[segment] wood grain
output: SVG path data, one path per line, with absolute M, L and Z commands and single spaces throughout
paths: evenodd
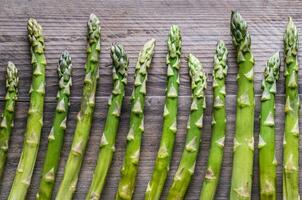
M 106 200 L 113 199 L 119 178 L 119 171 L 123 158 L 129 119 L 129 96 L 132 90 L 134 67 L 138 53 L 144 42 L 153 36 L 157 41 L 153 62 L 147 86 L 148 93 L 146 101 L 145 131 L 134 199 L 143 199 L 145 189 L 151 175 L 161 133 L 166 75 L 165 57 L 167 52 L 166 41 L 169 29 L 172 24 L 177 24 L 182 28 L 183 42 L 183 51 L 180 70 L 181 76 L 180 98 L 178 122 L 178 130 L 172 164 L 162 200 L 166 197 L 167 191 L 177 168 L 184 143 L 186 122 L 189 114 L 190 96 L 190 89 L 188 71 L 186 60 L 187 53 L 193 53 L 201 60 L 209 76 L 207 92 L 207 105 L 201 147 L 195 174 L 186 197 L 191 200 L 198 199 L 201 185 L 205 172 L 211 133 L 212 73 L 213 68 L 212 63 L 214 50 L 217 40 L 224 39 L 229 50 L 229 74 L 227 78 L 227 113 L 228 121 L 225 154 L 221 179 L 217 194 L 217 199 L 227 199 L 229 194 L 232 160 L 232 152 L 235 117 L 236 80 L 237 66 L 235 62 L 235 54 L 230 37 L 229 28 L 230 11 L 237 8 L 247 21 L 252 38 L 252 47 L 256 61 L 255 72 L 256 111 L 255 116 L 255 143 L 258 139 L 259 121 L 258 121 L 262 74 L 267 58 L 279 49 L 283 53 L 283 33 L 289 14 L 293 17 L 300 33 L 302 33 L 302 1 L 296 1 L 267 0 L 261 1 L 240 1 L 236 0 L 220 1 L 216 0 L 210 1 L 178 0 L 174 1 L 162 0 L 155 1 L 123 0 L 106 1 L 32 0 L 0 0 L 0 111 L 2 111 L 3 102 L 5 91 L 5 68 L 8 60 L 13 61 L 20 70 L 20 97 L 18 101 L 15 127 L 11 139 L 5 175 L 1 184 L 1 199 L 6 199 L 17 167 L 23 142 L 23 137 L 29 100 L 28 96 L 31 80 L 31 70 L 29 49 L 27 35 L 26 24 L 28 17 L 35 17 L 43 26 L 46 39 L 47 77 L 47 84 L 44 125 L 36 166 L 27 199 L 34 199 L 37 189 L 44 156 L 47 146 L 47 138 L 53 118 L 56 101 L 55 97 L 58 85 L 56 67 L 60 53 L 66 49 L 71 53 L 73 65 L 73 81 L 71 103 L 71 111 L 69 115 L 68 126 L 56 186 L 56 191 L 61 180 L 65 163 L 69 152 L 75 125 L 75 117 L 80 104 L 84 74 L 86 39 L 86 23 L 91 11 L 100 17 L 102 26 L 102 46 L 99 87 L 97 93 L 97 101 L 93 126 L 75 197 L 80 200 L 84 198 L 90 184 L 97 157 L 98 148 L 107 111 L 107 100 L 112 88 L 111 71 L 111 62 L 109 51 L 111 43 L 119 41 L 123 43 L 130 59 L 129 80 L 126 90 L 126 99 L 124 103 L 120 127 L 117 139 L 116 151 L 102 198 Z M 282 199 L 282 144 L 284 120 L 284 81 L 282 64 L 282 75 L 278 83 L 277 102 L 276 137 L 278 168 L 278 199 Z M 256 149 L 255 155 L 253 193 L 253 199 L 258 199 L 258 158 Z M 301 78 L 302 69 L 298 74 Z

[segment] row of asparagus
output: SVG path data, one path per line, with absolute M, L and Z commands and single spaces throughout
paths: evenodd
M 251 40 L 246 21 L 236 12 L 232 12 L 230 25 L 233 43 L 237 51 L 237 62 L 239 66 L 237 79 L 238 85 L 236 123 L 234 142 L 233 168 L 230 195 L 230 199 L 235 200 L 251 199 L 254 140 L 254 94 L 253 73 L 254 59 L 251 49 Z M 45 90 L 45 74 L 46 60 L 44 52 L 45 46 L 41 27 L 35 19 L 28 19 L 28 29 L 33 75 L 30 93 L 30 104 L 22 152 L 8 200 L 25 200 L 32 176 L 38 151 L 43 120 L 43 113 Z M 90 132 L 95 104 L 95 96 L 99 74 L 99 60 L 101 36 L 100 20 L 92 13 L 88 22 L 88 37 L 87 58 L 82 100 L 70 153 L 65 167 L 63 179 L 55 199 L 60 200 L 72 199 L 76 187 Z M 290 17 L 284 37 L 286 99 L 285 110 L 284 158 L 283 177 L 283 199 L 299 200 L 298 160 L 299 156 L 299 125 L 298 64 L 297 60 L 298 42 L 297 28 Z M 145 200 L 159 200 L 168 175 L 177 128 L 178 89 L 180 84 L 179 73 L 182 41 L 179 27 L 173 25 L 168 36 L 167 73 L 167 82 L 166 97 L 163 114 L 162 134 L 152 176 L 146 189 Z M 140 156 L 141 139 L 144 132 L 144 105 L 148 73 L 154 52 L 155 40 L 151 39 L 144 46 L 139 54 L 135 70 L 135 79 L 131 102 L 130 126 L 127 138 L 127 145 L 121 172 L 121 176 L 115 198 L 119 200 L 131 200 L 133 195 Z M 172 200 L 184 198 L 194 172 L 200 144 L 204 111 L 206 107 L 205 90 L 207 83 L 207 77 L 199 60 L 193 55 L 189 53 L 188 62 L 192 93 L 190 113 L 187 125 L 187 132 L 184 150 L 179 165 L 168 193 L 167 199 Z M 279 77 L 280 59 L 278 51 L 267 61 L 262 84 L 261 112 L 260 116 L 259 153 L 260 200 L 276 199 L 276 170 L 277 162 L 275 156 L 275 105 L 276 83 Z M 122 44 L 114 44 L 111 49 L 113 80 L 113 90 L 108 102 L 108 111 L 100 146 L 97 163 L 86 199 L 94 200 L 100 199 L 115 149 L 115 140 L 118 130 L 127 77 L 129 62 Z M 223 157 L 226 126 L 226 110 L 225 103 L 226 91 L 225 82 L 228 68 L 227 63 L 228 51 L 223 41 L 218 41 L 214 57 L 212 133 L 211 144 L 206 172 L 199 199 L 208 200 L 214 199 L 219 180 Z M 51 199 L 64 138 L 69 107 L 72 81 L 71 73 L 72 67 L 70 54 L 66 50 L 60 57 L 58 66 L 59 86 L 57 97 L 57 105 L 52 127 L 48 137 L 48 146 L 36 199 Z M 8 151 L 9 137 L 13 127 L 14 112 L 18 94 L 18 71 L 14 64 L 9 62 L 7 67 L 5 104 L 0 125 L 0 175 L 2 176 Z

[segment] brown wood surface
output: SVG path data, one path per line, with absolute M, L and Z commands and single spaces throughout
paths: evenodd
M 114 42 L 122 42 L 130 58 L 129 81 L 126 90 L 126 100 L 123 105 L 121 122 L 116 145 L 116 151 L 103 194 L 102 199 L 109 200 L 114 198 L 119 178 L 119 170 L 124 156 L 129 117 L 129 96 L 132 90 L 134 67 L 138 53 L 145 41 L 153 36 L 157 41 L 153 62 L 147 86 L 147 93 L 145 113 L 145 131 L 142 143 L 142 151 L 134 199 L 143 199 L 144 193 L 152 171 L 161 133 L 165 89 L 166 73 L 165 57 L 167 52 L 166 41 L 169 28 L 173 23 L 181 26 L 183 38 L 183 51 L 181 63 L 181 80 L 177 138 L 171 168 L 162 199 L 166 197 L 168 188 L 175 173 L 184 144 L 186 122 L 189 114 L 190 98 L 190 89 L 188 71 L 186 60 L 187 53 L 193 53 L 201 60 L 209 77 L 207 92 L 207 105 L 200 152 L 194 176 L 187 194 L 186 199 L 198 199 L 201 185 L 205 172 L 211 133 L 212 75 L 212 63 L 214 50 L 217 40 L 222 39 L 226 42 L 229 52 L 229 68 L 227 80 L 227 115 L 228 121 L 225 154 L 220 184 L 217 193 L 217 199 L 227 199 L 229 194 L 232 162 L 232 151 L 235 120 L 236 76 L 237 71 L 234 48 L 232 44 L 229 29 L 230 11 L 237 8 L 249 24 L 249 29 L 252 39 L 252 48 L 256 62 L 255 73 L 256 108 L 255 117 L 255 143 L 258 139 L 259 121 L 258 121 L 262 74 L 267 58 L 279 50 L 283 52 L 283 35 L 288 15 L 292 16 L 301 34 L 302 32 L 302 1 L 239 1 L 235 0 L 223 1 L 216 0 L 210 1 L 179 0 L 175 1 L 137 1 L 125 0 L 108 1 L 30 0 L 26 1 L 18 0 L 0 0 L 0 104 L 1 112 L 5 91 L 5 68 L 8 60 L 14 61 L 20 72 L 20 96 L 18 101 L 15 127 L 11 137 L 8 159 L 4 178 L 1 184 L 1 199 L 6 199 L 17 167 L 23 142 L 23 136 L 29 102 L 28 93 L 30 87 L 32 70 L 30 59 L 26 25 L 28 17 L 35 17 L 43 26 L 46 39 L 47 77 L 47 87 L 45 101 L 44 125 L 37 161 L 27 199 L 34 199 L 39 183 L 39 178 L 44 157 L 47 146 L 47 138 L 51 125 L 56 102 L 55 97 L 58 85 L 56 67 L 60 53 L 65 49 L 69 50 L 72 56 L 73 68 L 73 81 L 71 103 L 71 111 L 69 115 L 68 126 L 56 186 L 56 191 L 61 180 L 65 163 L 69 152 L 75 125 L 75 117 L 79 107 L 81 97 L 84 71 L 86 40 L 86 23 L 91 11 L 100 17 L 102 26 L 102 45 L 99 88 L 97 92 L 94 122 L 79 180 L 75 198 L 80 200 L 84 198 L 90 184 L 97 157 L 98 148 L 107 111 L 107 100 L 112 88 L 111 71 L 111 60 L 109 54 L 110 45 Z M 277 135 L 278 185 L 278 200 L 282 195 L 282 144 L 284 120 L 284 93 L 283 62 L 281 77 L 277 87 L 277 117 L 276 121 Z M 253 193 L 253 199 L 258 199 L 258 171 L 257 150 L 255 150 Z

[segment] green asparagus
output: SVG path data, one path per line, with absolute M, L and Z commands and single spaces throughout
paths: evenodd
M 227 60 L 228 52 L 224 42 L 220 40 L 217 45 L 216 52 L 214 59 L 213 84 L 213 106 L 212 133 L 211 146 L 208 160 L 208 164 L 206 173 L 201 191 L 200 200 L 213 200 L 215 196 L 216 191 L 219 181 L 222 162 L 224 151 L 224 144 L 226 128 L 226 117 L 225 98 L 226 94 L 225 85 L 225 81 L 227 74 Z
M 285 67 L 284 75 L 285 77 L 286 98 L 285 111 L 285 132 L 284 136 L 283 167 L 283 199 L 292 200 L 300 200 L 299 189 L 299 117 L 300 103 L 298 91 L 298 60 L 297 56 L 298 48 L 298 34 L 297 29 L 290 16 L 284 38 Z
M 187 132 L 185 146 L 181 159 L 181 160 L 175 175 L 167 197 L 168 200 L 179 200 L 184 199 L 186 192 L 191 180 L 192 175 L 194 174 L 195 166 L 196 161 L 199 150 L 199 146 L 201 138 L 201 129 L 203 126 L 203 115 L 206 104 L 204 92 L 207 84 L 206 82 L 207 80 L 205 73 L 201 64 L 197 58 L 191 54 L 190 54 L 188 58 L 188 63 L 191 80 L 192 100 L 191 107 L 191 111 L 188 122 L 187 127 Z
M 45 48 L 41 25 L 34 19 L 30 18 L 28 21 L 28 32 L 29 40 L 31 45 L 30 49 L 31 53 L 31 61 L 33 68 L 33 74 L 32 83 L 30 91 L 30 106 L 28 112 L 28 116 L 23 148 L 19 162 L 14 180 L 10 192 L 8 199 L 11 200 L 21 200 L 26 198 L 27 191 L 30 184 L 32 175 L 34 168 L 38 151 L 40 141 L 40 137 L 43 124 L 44 97 L 45 95 L 45 77 L 46 59 L 44 53 Z
M 18 96 L 18 86 L 19 80 L 18 71 L 14 64 L 12 62 L 8 62 L 7 68 L 6 79 L 6 92 L 4 109 L 2 115 L 2 119 L 0 125 L 0 178 L 1 180 L 3 174 L 6 161 L 9 143 L 9 138 L 13 128 L 15 111 L 15 106 Z
M 254 73 L 253 69 L 254 63 L 254 59 L 251 50 L 251 40 L 250 35 L 247 29 L 248 27 L 246 22 L 239 13 L 233 11 L 231 18 L 231 30 L 233 43 L 237 51 L 237 62 L 239 66 L 237 78 L 238 90 L 237 96 L 236 127 L 234 140 L 233 159 L 233 166 L 230 196 L 230 200 L 242 199 L 246 200 L 251 198 L 252 175 L 253 167 L 254 139 L 254 109 L 255 105 L 254 94 L 254 83 L 253 79 Z
M 140 154 L 141 139 L 144 131 L 144 104 L 146 92 L 147 70 L 150 67 L 153 55 L 155 44 L 155 40 L 151 39 L 144 45 L 143 49 L 140 53 L 138 59 L 135 70 L 135 78 L 134 89 L 131 98 L 131 107 L 130 124 L 130 128 L 127 137 L 127 144 L 125 156 L 123 164 L 121 170 L 121 177 L 116 195 L 116 200 L 131 200 L 134 191 L 139 160 Z
M 180 30 L 178 26 L 173 25 L 170 31 L 168 41 L 168 48 L 169 52 L 166 59 L 167 65 L 167 77 L 166 104 L 165 104 L 163 116 L 163 125 L 162 136 L 158 154 L 157 157 L 154 168 L 154 171 L 151 180 L 148 184 L 145 197 L 146 200 L 152 200 L 159 199 L 164 185 L 167 177 L 171 158 L 172 156 L 175 137 L 177 130 L 177 119 L 178 99 L 179 77 L 180 58 L 181 52 L 181 39 Z
M 280 62 L 279 51 L 268 60 L 264 73 L 264 76 L 262 84 L 262 92 L 263 90 L 261 101 L 260 127 L 259 144 L 258 142 L 259 154 L 259 165 L 260 187 L 260 200 L 276 200 L 276 170 L 277 162 L 275 156 L 275 124 L 274 120 L 275 114 L 275 104 L 276 82 L 279 77 L 279 72 Z
M 56 197 L 57 200 L 65 200 L 72 199 L 74 192 L 75 192 L 79 174 L 88 140 L 90 132 L 92 121 L 95 104 L 95 95 L 98 81 L 99 77 L 99 65 L 100 43 L 100 22 L 96 15 L 91 14 L 88 23 L 88 38 L 87 57 L 87 61 L 85 67 L 85 77 L 84 81 L 83 92 L 80 111 L 77 116 L 77 122 L 74 134 L 74 136 L 71 148 L 65 168 L 63 178 Z
M 53 187 L 54 187 L 56 173 L 57 171 L 60 159 L 60 155 L 63 143 L 67 117 L 70 103 L 69 99 L 70 93 L 70 88 L 72 83 L 71 74 L 71 70 L 72 66 L 71 62 L 71 58 L 68 52 L 66 51 L 61 54 L 58 66 L 59 88 L 57 95 L 57 101 L 58 101 L 55 113 L 53 124 L 48 139 L 48 147 L 42 171 L 39 190 L 37 194 L 36 199 L 43 200 L 51 199 Z
M 103 135 L 101 140 L 100 149 L 97 162 L 92 181 L 89 191 L 86 197 L 87 200 L 95 200 L 99 199 L 103 189 L 108 171 L 111 164 L 112 159 L 115 148 L 115 140 L 118 129 L 122 104 L 125 93 L 125 86 L 127 83 L 128 58 L 126 54 L 122 45 L 116 44 L 111 47 L 111 54 L 113 65 L 113 79 L 114 85 L 111 96 L 108 103 L 108 112 Z

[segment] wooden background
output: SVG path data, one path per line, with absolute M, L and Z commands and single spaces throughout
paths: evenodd
M 275 52 L 279 50 L 283 52 L 283 35 L 288 15 L 292 16 L 301 34 L 302 32 L 302 1 L 274 1 L 270 0 L 249 2 L 233 0 L 225 1 L 196 1 L 190 0 L 166 1 L 135 1 L 125 0 L 108 1 L 30 0 L 26 1 L 16 0 L 0 0 L 0 107 L 2 111 L 5 88 L 5 70 L 7 61 L 12 60 L 20 70 L 20 88 L 15 127 L 11 137 L 8 159 L 4 178 L 1 184 L 1 199 L 6 199 L 17 167 L 23 142 L 23 136 L 29 103 L 28 92 L 30 87 L 32 70 L 30 59 L 26 25 L 28 17 L 35 17 L 43 27 L 46 40 L 47 76 L 47 85 L 45 101 L 44 126 L 36 165 L 28 195 L 28 199 L 34 199 L 38 187 L 41 168 L 47 145 L 47 137 L 50 130 L 56 103 L 55 98 L 58 84 L 56 70 L 56 66 L 61 52 L 66 49 L 71 53 L 73 65 L 73 81 L 71 103 L 71 111 L 69 115 L 68 126 L 56 186 L 56 191 L 61 180 L 65 163 L 69 152 L 75 125 L 75 118 L 80 104 L 84 74 L 83 70 L 86 57 L 86 24 L 90 13 L 93 12 L 100 17 L 102 29 L 100 76 L 93 126 L 75 197 L 80 200 L 84 198 L 90 184 L 97 157 L 98 148 L 107 111 L 107 100 L 112 88 L 111 71 L 111 60 L 109 54 L 109 50 L 111 43 L 119 41 L 124 45 L 130 60 L 129 83 L 126 89 L 126 99 L 123 106 L 120 128 L 117 139 L 116 150 L 102 198 L 106 200 L 113 199 L 119 178 L 119 171 L 124 155 L 129 118 L 129 96 L 132 92 L 134 67 L 138 53 L 145 41 L 153 37 L 157 40 L 153 62 L 147 86 L 147 92 L 145 114 L 145 131 L 142 143 L 141 156 L 134 199 L 143 199 L 144 193 L 152 171 L 161 133 L 163 107 L 164 103 L 166 72 L 165 58 L 167 53 L 166 40 L 169 29 L 172 24 L 179 24 L 182 30 L 183 42 L 183 52 L 181 62 L 181 80 L 178 125 L 178 130 L 173 159 L 169 176 L 163 195 L 164 200 L 178 165 L 179 160 L 184 144 L 186 122 L 189 114 L 190 98 L 190 88 L 186 56 L 190 53 L 195 54 L 202 62 L 208 75 L 207 105 L 200 152 L 194 176 L 187 194 L 186 199 L 198 199 L 201 185 L 205 171 L 211 133 L 210 123 L 211 119 L 213 55 L 217 40 L 222 39 L 226 42 L 229 52 L 229 68 L 227 80 L 227 113 L 228 121 L 225 154 L 220 184 L 217 193 L 217 199 L 227 199 L 229 194 L 232 162 L 232 152 L 235 115 L 236 81 L 237 66 L 235 62 L 235 54 L 229 31 L 229 22 L 231 10 L 238 9 L 249 24 L 249 29 L 252 39 L 252 48 L 256 62 L 255 69 L 256 110 L 255 117 L 255 139 L 256 145 L 258 140 L 259 121 L 258 121 L 262 74 L 267 59 Z M 284 120 L 284 91 L 283 62 L 281 76 L 277 86 L 277 115 L 276 124 L 277 132 L 278 188 L 278 200 L 282 195 L 282 144 Z M 253 199 L 258 199 L 258 158 L 256 149 L 254 166 Z M 298 75 L 302 76 L 302 69 Z

